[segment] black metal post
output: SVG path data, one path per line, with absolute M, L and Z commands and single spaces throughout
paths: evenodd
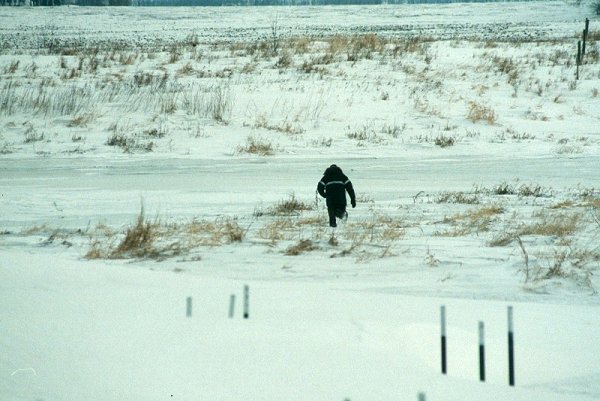
M 440 309 L 441 315 L 441 366 L 442 374 L 447 374 L 447 350 L 446 327 L 446 310 L 445 306 L 441 306 L 441 311 Z
M 586 44 L 587 38 L 589 31 L 589 20 L 590 19 L 586 18 L 585 23 L 585 28 L 583 32 L 583 38 L 582 53 L 581 52 L 582 59 L 585 55 L 586 51 Z
M 484 322 L 479 322 L 479 365 L 480 381 L 484 382 L 485 380 L 485 353 L 484 330 Z
M 244 287 L 244 311 L 243 315 L 244 319 L 248 319 L 249 317 L 249 287 L 250 286 L 246 285 Z
M 235 298 L 236 298 L 234 294 L 233 293 L 230 297 L 229 310 L 229 318 L 233 318 L 234 316 L 235 302 Z
M 515 370 L 514 347 L 514 339 L 513 316 L 513 307 L 509 305 L 508 310 L 508 352 L 509 374 L 509 386 L 515 386 Z
M 578 81 L 579 77 L 579 67 L 581 63 L 581 41 L 578 41 L 578 47 L 576 59 L 576 78 Z
M 191 317 L 192 315 L 192 297 L 187 297 L 186 304 L 186 315 L 187 317 Z

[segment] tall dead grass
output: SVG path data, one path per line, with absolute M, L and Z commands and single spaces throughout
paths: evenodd
M 91 238 L 91 245 L 85 256 L 88 259 L 163 259 L 191 252 L 201 247 L 221 245 L 242 242 L 247 232 L 232 218 L 218 218 L 214 221 L 196 220 L 186 223 L 164 223 L 157 218 L 153 220 L 146 218 L 143 207 L 135 223 L 126 228 L 123 233 L 118 234 L 111 230 L 103 229 Z
M 493 204 L 470 210 L 466 212 L 452 216 L 446 217 L 442 220 L 442 223 L 452 226 L 451 230 L 439 231 L 436 234 L 440 236 L 454 237 L 490 231 L 492 225 L 500 214 L 504 213 L 505 210 L 503 206 Z
M 572 235 L 578 231 L 582 219 L 582 215 L 578 213 L 571 214 L 567 213 L 550 214 L 544 213 L 538 217 L 538 221 L 521 226 L 518 230 L 519 236 L 525 236 L 529 235 L 554 237 L 563 238 L 567 236 Z
M 475 123 L 480 121 L 484 121 L 491 125 L 495 124 L 497 117 L 495 111 L 489 106 L 472 101 L 468 104 L 469 110 L 467 117 L 470 120 Z

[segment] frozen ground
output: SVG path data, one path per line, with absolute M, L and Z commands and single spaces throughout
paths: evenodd
M 424 391 L 428 400 L 600 400 L 598 263 L 600 259 L 600 195 L 597 190 L 600 161 L 600 70 L 597 19 L 592 19 L 587 59 L 576 82 L 572 52 L 588 12 L 560 1 L 469 5 L 294 8 L 123 9 L 101 8 L 0 9 L 0 301 L 0 400 L 415 400 Z M 355 184 L 359 204 L 334 233 L 327 226 L 324 202 L 315 198 L 316 183 L 331 162 L 340 165 Z M 517 387 L 507 386 L 506 306 L 515 308 Z M 439 305 L 448 306 L 449 376 L 439 374 Z M 486 383 L 479 383 L 477 365 L 477 322 L 486 323 L 488 374 Z M 241 319 L 242 287 L 250 285 L 250 320 Z M 124 238 L 145 228 L 147 239 L 124 251 Z M 237 296 L 235 318 L 227 317 L 231 294 Z M 186 297 L 193 297 L 193 317 L 186 317 Z

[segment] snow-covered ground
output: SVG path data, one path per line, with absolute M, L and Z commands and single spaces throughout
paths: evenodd
M 585 7 L 562 2 L 275 8 L 0 8 L 0 400 L 415 400 L 421 391 L 430 400 L 600 400 L 598 264 L 600 260 L 600 194 L 597 189 L 600 160 L 600 48 L 598 24 Z M 358 205 L 335 232 L 327 227 L 324 202 L 315 196 L 316 183 L 331 162 L 342 166 L 358 193 Z M 506 306 L 515 307 L 516 387 L 508 387 Z M 440 305 L 448 310 L 448 376 L 440 374 Z M 586 16 L 591 18 L 587 55 L 576 81 L 574 53 Z M 486 322 L 487 381 L 478 381 L 478 321 Z M 242 319 L 243 285 L 250 286 L 250 319 Z M 234 318 L 228 317 L 230 296 L 236 295 Z M 186 317 L 186 298 L 193 299 L 193 316 Z M 126 239 L 138 238 L 134 246 L 125 247 Z

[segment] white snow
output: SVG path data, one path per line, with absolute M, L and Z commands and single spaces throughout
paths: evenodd
M 600 75 L 598 23 L 587 7 L 559 1 L 472 4 L 325 7 L 207 8 L 0 8 L 0 399 L 9 401 L 226 400 L 415 400 L 422 391 L 429 400 L 600 400 L 600 301 L 598 290 L 600 195 L 597 190 L 600 161 Z M 323 200 L 315 199 L 316 182 L 330 163 L 340 164 L 355 186 L 359 203 L 335 232 L 328 228 Z M 157 240 L 143 257 L 109 258 L 139 216 L 142 204 L 147 222 L 156 226 Z M 508 386 L 506 307 L 515 307 L 516 387 Z M 587 16 L 593 33 L 579 81 L 575 80 L 574 50 Z M 448 376 L 440 373 L 440 305 L 448 312 Z M 478 322 L 485 322 L 487 382 L 478 381 Z M 376 41 L 370 51 L 348 47 L 333 51 L 347 37 Z M 275 206 L 294 198 L 311 210 L 274 213 Z M 271 146 L 271 156 L 244 152 L 251 140 Z M 242 319 L 243 285 L 250 286 L 250 319 Z M 236 295 L 235 317 L 228 317 L 230 295 Z M 193 298 L 193 316 L 186 317 L 186 297 Z M 265 54 L 276 39 L 278 54 Z M 293 257 L 290 248 L 310 244 Z M 238 226 L 242 241 L 229 236 Z M 472 117 L 476 108 L 487 117 Z

